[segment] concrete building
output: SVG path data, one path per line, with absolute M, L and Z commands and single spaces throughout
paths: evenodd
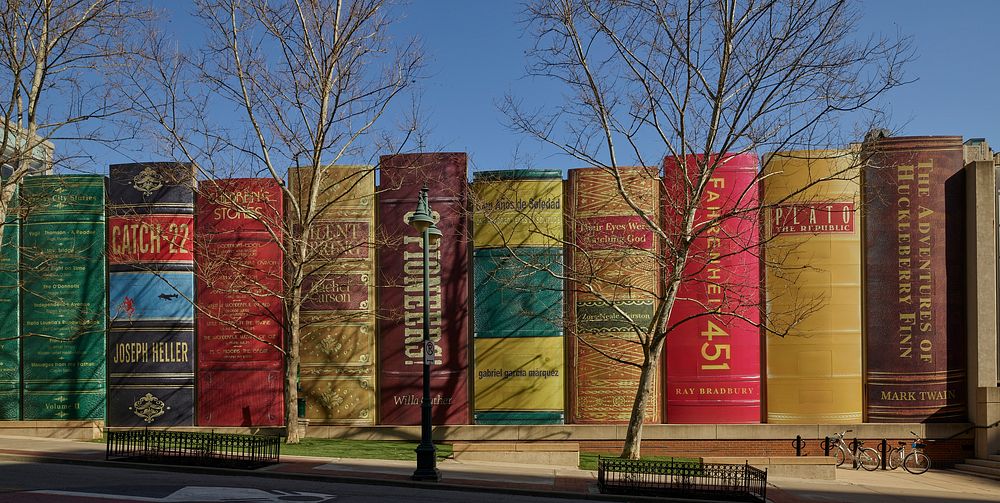
M 998 229 L 997 222 L 998 204 L 997 179 L 998 169 L 994 166 L 993 157 L 989 156 L 966 164 L 966 207 L 967 257 L 966 261 L 967 293 L 967 354 L 969 410 L 969 419 L 975 428 L 975 457 L 982 458 L 1000 452 L 1000 432 L 995 423 L 1000 422 L 1000 386 L 998 344 L 998 285 L 997 281 L 998 259 Z
M 23 134 L 18 126 L 5 127 L 6 123 L 0 120 L 0 164 L 4 177 L 15 170 L 19 162 L 25 162 L 29 164 L 28 175 L 45 175 L 52 174 L 53 164 L 54 144 L 36 135 L 30 140 Z
M 970 138 L 963 143 L 963 155 L 964 163 L 966 164 L 977 161 L 991 160 L 993 157 L 993 153 L 986 139 L 984 138 Z

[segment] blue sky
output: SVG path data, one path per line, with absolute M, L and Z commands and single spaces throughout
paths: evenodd
M 559 89 L 547 83 L 525 80 L 523 52 L 531 42 L 522 36 L 517 1 L 414 0 L 397 28 L 401 34 L 421 36 L 429 59 L 429 79 L 423 83 L 422 105 L 432 131 L 432 140 L 445 150 L 469 151 L 471 169 L 508 169 L 515 149 L 530 156 L 538 167 L 564 168 L 578 166 L 579 162 L 559 156 L 529 140 L 517 137 L 504 127 L 495 103 L 508 89 L 540 100 L 558 98 Z M 861 4 L 866 13 L 856 35 L 901 33 L 912 36 L 917 58 L 906 72 L 918 81 L 891 92 L 888 106 L 902 135 L 961 135 L 965 137 L 986 137 L 1000 148 L 1000 62 L 995 59 L 1000 42 L 994 23 L 1000 18 L 1000 1 L 867 0 Z
M 419 85 L 419 100 L 429 135 L 425 150 L 464 151 L 469 153 L 470 171 L 525 166 L 514 162 L 515 156 L 538 168 L 580 167 L 580 162 L 511 132 L 505 125 L 497 104 L 507 91 L 535 103 L 559 100 L 562 90 L 554 82 L 525 78 L 525 52 L 532 42 L 524 34 L 520 2 L 505 0 L 412 0 L 400 10 L 401 16 L 393 28 L 393 35 L 402 39 L 417 36 L 422 42 L 428 64 L 425 78 Z M 1000 63 L 993 58 L 1000 44 L 993 25 L 1000 16 L 1000 1 L 864 0 L 861 4 L 865 14 L 857 29 L 856 36 L 899 33 L 912 37 L 916 56 L 906 72 L 915 82 L 892 91 L 885 106 L 891 111 L 892 123 L 903 135 L 961 135 L 965 137 L 986 137 L 1000 148 Z M 181 45 L 194 43 L 195 25 L 184 11 L 191 9 L 187 2 L 165 3 L 176 33 L 187 34 Z M 109 154 L 105 164 L 136 159 L 136 154 Z

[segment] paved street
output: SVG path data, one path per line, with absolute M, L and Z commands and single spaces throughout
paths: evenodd
M 0 502 L 105 502 L 116 501 L 155 502 L 367 502 L 418 503 L 429 502 L 570 502 L 597 499 L 595 473 L 566 467 L 444 460 L 439 464 L 443 477 L 438 489 L 408 480 L 414 468 L 413 461 L 400 461 L 284 456 L 279 464 L 251 472 L 146 465 L 144 469 L 106 461 L 103 443 L 7 436 L 0 436 Z M 837 469 L 837 480 L 825 481 L 791 478 L 769 477 L 768 499 L 773 503 L 952 503 L 1000 502 L 1000 481 L 935 468 L 923 475 L 913 475 L 903 471 L 875 472 Z M 541 498 L 534 495 L 548 493 L 551 497 Z
M 586 501 L 560 498 L 541 498 L 465 490 L 438 490 L 382 485 L 349 484 L 241 476 L 230 476 L 130 469 L 114 467 L 94 467 L 67 464 L 0 461 L 0 502 L 81 502 L 161 502 L 168 503 L 191 502 L 321 502 L 353 503 L 393 501 L 411 503 L 465 502 L 490 503 L 507 503 L 514 501 L 537 503 Z

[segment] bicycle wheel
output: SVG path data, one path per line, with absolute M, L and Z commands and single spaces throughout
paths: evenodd
M 879 454 L 875 449 L 868 447 L 864 447 L 859 451 L 858 456 L 861 466 L 868 471 L 874 471 L 880 468 L 881 464 L 881 460 Z
M 896 448 L 889 451 L 887 455 L 887 465 L 889 469 L 894 470 L 902 466 L 903 462 L 903 448 Z
M 836 466 L 841 466 L 845 461 L 846 457 L 846 453 L 843 447 L 837 446 L 834 450 L 833 454 L 836 460 Z
M 912 474 L 922 474 L 930 468 L 931 462 L 930 458 L 921 452 L 912 452 L 907 455 L 903 462 L 903 466 L 906 471 Z

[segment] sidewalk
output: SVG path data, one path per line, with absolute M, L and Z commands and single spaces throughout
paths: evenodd
M 776 503 L 832 502 L 867 503 L 884 503 L 889 501 L 896 503 L 1000 502 L 1000 481 L 965 474 L 948 470 L 931 470 L 921 475 L 912 475 L 903 470 L 871 472 L 841 468 L 837 472 L 837 480 L 832 481 L 769 477 L 768 499 Z
M 441 473 L 441 484 L 503 489 L 517 489 L 523 491 L 562 492 L 580 494 L 596 493 L 596 472 L 580 470 L 568 467 L 490 462 L 465 462 L 447 459 L 438 461 L 437 467 Z M 280 464 L 258 470 L 273 473 L 282 473 L 331 477 L 340 479 L 351 478 L 358 479 L 408 482 L 415 469 L 415 461 L 332 458 L 319 458 L 282 455 Z
M 768 499 L 774 503 L 834 502 L 857 503 L 880 503 L 890 500 L 901 503 L 1000 502 L 1000 482 L 945 470 L 933 470 L 918 476 L 900 470 L 889 472 L 872 472 L 838 469 L 836 481 L 823 481 L 789 478 L 769 477 Z M 475 487 L 519 494 L 548 494 L 603 499 L 596 491 L 596 473 L 568 467 L 501 463 L 463 462 L 448 459 L 438 463 L 442 476 L 441 486 Z M 413 461 L 401 461 L 289 456 L 282 455 L 280 464 L 253 471 L 246 471 L 196 468 L 199 473 L 212 470 L 249 476 L 274 477 L 427 487 L 435 484 L 409 481 L 415 466 Z M 0 459 L 18 459 L 31 461 L 85 463 L 93 466 L 105 463 L 105 444 L 77 441 L 5 436 L 0 436 Z M 188 467 L 128 464 L 138 468 L 186 471 Z
M 442 479 L 437 485 L 445 485 L 493 489 L 514 493 L 562 493 L 575 496 L 596 495 L 596 473 L 569 467 L 488 462 L 464 462 L 447 459 L 437 462 Z M 190 469 L 203 473 L 211 471 L 251 476 L 294 478 L 375 484 L 380 483 L 421 487 L 433 487 L 434 483 L 410 481 L 415 465 L 413 461 L 308 457 L 281 455 L 281 463 L 256 470 L 241 470 L 128 463 L 128 467 L 184 471 Z M 84 463 L 91 465 L 110 463 L 122 467 L 125 463 L 105 460 L 105 444 L 101 443 L 28 437 L 0 436 L 0 459 L 14 459 L 27 461 Z

